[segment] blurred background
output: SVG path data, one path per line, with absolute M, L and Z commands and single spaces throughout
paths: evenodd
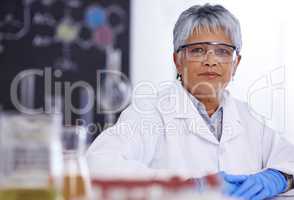
M 17 108 L 27 112 L 41 108 L 49 113 L 52 104 L 59 111 L 64 113 L 64 124 L 73 124 L 92 125 L 92 140 L 106 127 L 114 123 L 118 115 L 129 104 L 132 89 L 141 83 L 148 83 L 158 89 L 163 82 L 175 80 L 176 74 L 172 58 L 173 49 L 172 38 L 173 27 L 180 13 L 194 4 L 219 3 L 228 8 L 240 20 L 243 38 L 242 60 L 234 80 L 229 87 L 232 94 L 239 99 L 247 102 L 253 107 L 252 114 L 266 119 L 269 126 L 275 129 L 294 143 L 294 80 L 292 76 L 294 72 L 294 62 L 291 54 L 294 41 L 294 27 L 290 19 L 294 18 L 289 1 L 284 0 L 280 1 L 269 1 L 214 0 L 207 1 L 195 0 L 40 0 L 1 0 L 0 13 L 0 87 L 1 91 L 0 102 L 3 108 L 8 110 Z M 151 92 L 152 88 L 145 88 L 144 92 Z
M 118 0 L 111 1 L 107 0 L 96 1 L 90 0 L 85 1 L 76 0 L 3 0 L 0 7 L 0 37 L 1 93 L 0 102 L 4 110 L 19 110 L 26 113 L 55 112 L 63 112 L 64 125 L 88 125 L 92 127 L 92 140 L 105 128 L 114 123 L 118 114 L 129 102 L 131 87 L 129 79 L 130 61 L 130 2 Z

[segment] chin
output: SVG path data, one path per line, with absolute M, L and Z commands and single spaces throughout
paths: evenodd
M 193 87 L 193 86 L 188 88 L 188 89 L 193 96 L 195 96 L 205 98 L 213 98 L 217 97 L 217 96 L 219 89 L 218 89 L 211 84 L 211 86 L 205 86 Z
M 193 94 L 201 94 L 206 95 L 217 94 L 219 90 L 223 88 L 223 84 L 219 82 L 209 81 L 203 81 L 199 82 L 199 81 L 197 82 L 189 83 L 187 89 Z

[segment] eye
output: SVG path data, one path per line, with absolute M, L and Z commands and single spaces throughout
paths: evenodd
M 203 54 L 205 51 L 205 49 L 201 47 L 191 47 L 190 49 L 189 47 L 189 52 L 193 54 Z
M 218 48 L 216 49 L 215 50 L 215 54 L 221 56 L 230 56 L 234 53 L 233 52 L 231 49 L 225 48 Z

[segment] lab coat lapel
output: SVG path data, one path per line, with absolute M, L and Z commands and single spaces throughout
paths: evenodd
M 210 142 L 215 144 L 219 144 L 219 142 L 214 135 L 209 129 L 207 125 L 198 113 L 197 114 L 194 118 L 187 118 L 185 121 L 188 129 L 190 133 L 195 134 L 195 135 L 204 139 Z
M 229 141 L 235 138 L 241 134 L 244 133 L 245 130 L 243 126 L 242 125 L 240 117 L 236 103 L 236 101 L 232 98 L 228 92 L 226 92 L 225 95 L 225 102 L 223 112 L 223 125 L 222 132 L 221 143 L 224 143 Z
M 218 141 L 213 134 L 209 129 L 207 125 L 193 104 L 186 90 L 179 84 L 177 84 L 176 95 L 176 112 L 174 116 L 176 119 L 180 119 L 185 120 L 185 123 L 189 132 L 206 140 L 213 143 L 218 144 L 220 143 Z
M 179 82 L 176 85 L 176 103 L 176 111 L 174 115 L 176 119 L 180 119 L 185 120 L 188 130 L 192 133 L 206 140 L 216 144 L 220 143 L 209 129 L 207 125 L 193 104 L 186 90 L 182 86 Z M 236 102 L 231 96 L 228 91 L 224 92 L 223 122 L 222 135 L 221 139 L 221 143 L 227 142 L 235 138 L 246 131 L 242 125 Z

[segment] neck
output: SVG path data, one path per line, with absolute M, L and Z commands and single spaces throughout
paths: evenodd
M 211 117 L 214 112 L 215 114 L 215 110 L 216 111 L 220 104 L 221 98 L 220 98 L 221 96 L 220 95 L 216 95 L 216 97 L 206 97 L 194 95 L 194 97 L 198 99 L 205 107 L 207 114 L 208 112 L 209 117 Z

